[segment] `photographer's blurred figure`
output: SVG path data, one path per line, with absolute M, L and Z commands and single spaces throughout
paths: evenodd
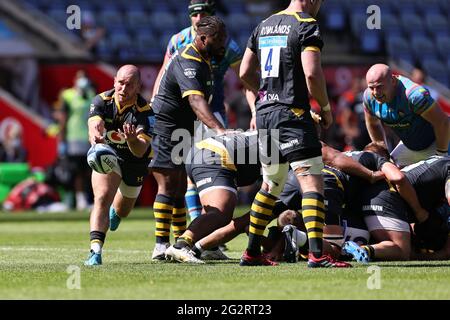
M 61 91 L 59 98 L 55 106 L 54 116 L 60 127 L 60 139 L 58 148 L 59 156 L 62 158 L 67 157 L 71 168 L 73 168 L 73 172 L 72 187 L 70 191 L 75 192 L 75 206 L 77 210 L 85 210 L 88 206 L 88 199 L 86 191 L 91 188 L 89 183 L 90 169 L 86 161 L 86 154 L 90 146 L 88 139 L 88 131 L 87 122 L 90 104 L 96 93 L 91 82 L 84 71 L 80 70 L 76 74 L 73 87 Z

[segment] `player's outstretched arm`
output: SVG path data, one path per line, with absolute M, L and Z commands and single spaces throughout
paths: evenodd
M 404 173 L 399 170 L 393 163 L 387 162 L 380 168 L 390 182 L 395 185 L 401 197 L 405 200 L 415 213 L 416 218 L 419 222 L 423 222 L 428 218 L 429 214 L 425 209 L 423 209 L 418 199 L 416 192 L 414 188 L 406 177 Z
M 194 112 L 197 116 L 199 120 L 203 122 L 208 128 L 215 130 L 217 134 L 221 134 L 225 133 L 225 129 L 223 126 L 213 114 L 210 110 L 209 106 L 207 102 L 203 96 L 195 94 L 191 94 L 188 98 L 191 106 Z
M 441 109 L 439 105 L 435 102 L 430 108 L 421 114 L 423 118 L 432 124 L 434 131 L 436 139 L 436 148 L 439 154 L 447 154 L 450 134 L 450 122 L 447 116 Z

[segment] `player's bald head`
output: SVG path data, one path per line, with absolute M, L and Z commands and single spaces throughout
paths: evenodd
M 121 79 L 125 78 L 128 79 L 132 79 L 137 81 L 140 82 L 140 72 L 138 68 L 134 65 L 128 64 L 129 65 L 125 65 L 119 68 L 118 72 L 117 70 L 116 78 Z
M 392 77 L 392 72 L 389 66 L 384 64 L 374 64 L 368 71 L 366 75 L 366 79 L 367 83 L 380 82 L 381 82 Z

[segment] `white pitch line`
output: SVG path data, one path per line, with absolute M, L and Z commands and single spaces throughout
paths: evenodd
M 54 251 L 65 252 L 69 251 L 74 252 L 74 251 L 79 252 L 85 252 L 86 250 L 87 249 L 75 248 L 63 248 L 41 247 L 18 247 L 11 246 L 7 247 L 0 247 L 0 251 L 34 251 L 39 252 Z M 147 253 L 151 251 L 149 250 L 135 250 L 115 249 L 105 249 L 103 250 L 107 252 L 128 253 Z

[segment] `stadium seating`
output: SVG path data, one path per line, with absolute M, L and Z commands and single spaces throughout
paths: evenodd
M 441 0 L 327 0 L 320 11 L 321 27 L 328 31 L 349 33 L 353 39 L 352 46 L 359 46 L 359 52 L 363 54 L 386 54 L 394 59 L 412 64 L 420 64 L 423 60 L 432 61 L 439 60 L 444 67 L 450 59 L 450 0 Z M 162 58 L 159 53 L 164 52 L 170 35 L 190 25 L 190 21 L 186 11 L 188 0 L 118 0 L 106 2 L 102 0 L 76 0 L 83 12 L 88 12 L 95 17 L 96 24 L 106 28 L 106 39 L 99 44 L 97 50 L 99 57 L 120 60 L 134 56 L 147 62 L 160 62 Z M 217 14 L 224 18 L 230 34 L 242 47 L 246 45 L 249 35 L 257 24 L 264 18 L 253 11 L 250 4 L 243 0 L 219 1 Z M 74 1 L 68 0 L 53 1 L 49 0 L 20 0 L 32 10 L 39 10 L 63 26 L 67 15 L 64 9 Z M 366 26 L 368 15 L 367 10 L 370 5 L 380 6 L 381 20 L 381 30 L 369 30 Z M 133 44 L 135 48 L 119 55 L 119 52 L 111 54 L 117 47 L 124 44 Z M 146 32 L 149 36 L 143 36 Z

